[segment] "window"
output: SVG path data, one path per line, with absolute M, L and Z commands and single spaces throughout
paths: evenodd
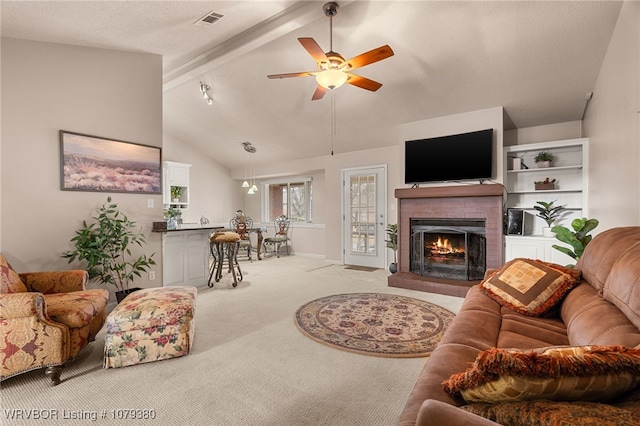
M 275 181 L 264 183 L 262 192 L 263 202 L 262 212 L 264 221 L 273 221 L 277 216 L 284 215 L 289 217 L 292 222 L 312 222 L 311 206 L 312 196 L 312 182 L 311 178 L 296 178 L 295 180 L 285 181 Z

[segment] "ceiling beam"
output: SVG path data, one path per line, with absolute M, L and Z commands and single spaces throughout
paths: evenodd
M 266 20 L 259 23 L 179 66 L 165 73 L 163 79 L 163 91 L 168 91 L 192 79 L 197 78 L 204 73 L 241 56 L 280 37 L 298 29 L 308 24 L 324 17 L 317 1 L 301 1 Z M 340 1 L 342 7 L 352 1 Z

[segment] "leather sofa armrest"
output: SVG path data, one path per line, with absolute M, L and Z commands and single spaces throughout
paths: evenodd
M 86 289 L 86 285 L 88 281 L 88 275 L 87 271 L 81 270 L 67 270 L 69 271 L 51 272 L 39 272 L 23 273 L 19 274 L 25 285 L 28 291 L 35 292 L 39 292 L 43 294 L 62 293 L 66 293 L 76 291 L 82 291 Z
M 36 317 L 39 319 L 45 319 L 46 317 L 44 313 L 44 298 L 41 293 L 29 292 L 23 292 L 21 293 L 12 293 L 0 295 L 0 319 L 5 320 L 9 320 L 27 317 Z
M 498 424 L 494 422 L 441 401 L 433 400 L 430 399 L 423 402 L 416 421 L 416 426 L 446 425 L 467 426 L 495 426 Z

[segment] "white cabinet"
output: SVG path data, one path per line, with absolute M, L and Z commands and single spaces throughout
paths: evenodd
M 173 207 L 181 209 L 186 209 L 189 205 L 189 174 L 190 164 L 180 163 L 169 161 L 163 161 L 163 178 L 164 182 L 163 189 L 163 204 L 167 207 Z M 179 190 L 179 195 L 175 194 L 176 190 Z
M 162 237 L 163 259 L 163 286 L 188 285 L 202 287 L 206 285 L 208 281 L 209 261 L 209 238 L 210 230 L 205 229 L 203 230 L 187 230 L 168 232 L 164 232 Z
M 567 246 L 553 237 L 531 236 L 505 236 L 505 262 L 509 261 L 516 258 L 522 258 L 537 259 L 562 265 L 575 264 L 575 260 L 569 256 L 559 251 L 552 247 L 554 244 L 562 246 Z
M 562 205 L 566 209 L 554 225 L 570 226 L 571 221 L 576 218 L 588 217 L 588 138 L 509 146 L 504 148 L 504 182 L 507 193 L 506 208 L 523 209 L 526 214 L 525 236 L 505 236 L 505 261 L 517 257 L 535 258 L 561 264 L 576 263 L 573 259 L 552 248 L 553 244 L 565 245 L 555 238 L 542 237 L 542 228 L 548 226 L 541 218 L 535 217 L 536 211 L 534 207 L 537 201 L 555 201 L 554 205 Z M 550 168 L 538 168 L 533 159 L 542 150 L 553 154 L 554 160 Z M 547 180 L 555 180 L 555 189 L 535 190 L 535 183 Z M 518 169 L 518 161 L 513 162 L 512 158 L 518 158 L 525 165 Z

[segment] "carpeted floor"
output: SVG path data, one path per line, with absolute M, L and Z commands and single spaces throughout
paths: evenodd
M 297 309 L 306 302 L 332 294 L 356 292 L 375 292 L 405 295 L 434 303 L 456 313 L 463 300 L 459 298 L 387 287 L 387 271 L 364 272 L 344 269 L 344 265 L 333 265 L 321 259 L 298 256 L 281 256 L 253 262 L 241 262 L 245 279 L 234 289 L 227 274 L 214 288 L 201 288 L 197 299 L 195 339 L 191 355 L 185 357 L 118 369 L 102 370 L 103 331 L 63 372 L 61 385 L 51 387 L 41 370 L 27 373 L 2 382 L 0 424 L 18 425 L 109 425 L 132 424 L 242 426 L 325 425 L 393 425 L 402 411 L 424 358 L 395 359 L 363 356 L 333 349 L 310 340 L 298 331 L 292 319 Z M 153 416 L 153 420 L 130 419 L 133 414 Z M 130 413 L 129 409 L 148 410 Z

